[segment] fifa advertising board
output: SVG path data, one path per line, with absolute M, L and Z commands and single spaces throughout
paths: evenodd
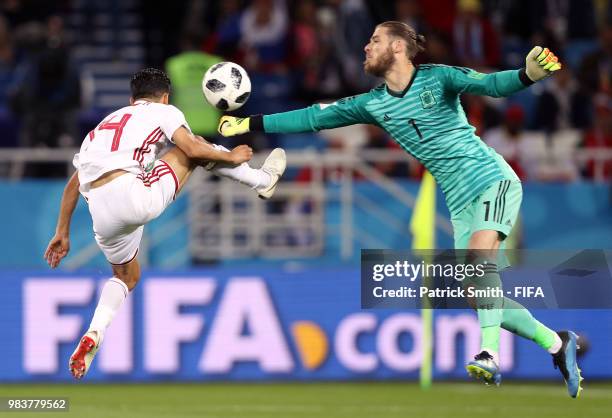
M 417 379 L 424 345 L 420 310 L 361 309 L 359 270 L 348 268 L 318 268 L 299 271 L 228 269 L 189 270 L 179 274 L 148 270 L 109 328 L 102 346 L 86 379 L 91 381 L 214 380 L 288 380 Z M 0 312 L 3 342 L 0 346 L 0 382 L 71 380 L 66 363 L 77 341 L 85 331 L 106 278 L 86 271 L 63 273 L 2 271 L 1 275 Z M 464 365 L 479 348 L 479 325 L 476 315 L 468 310 L 436 310 L 434 314 L 434 379 L 464 379 Z M 551 325 L 571 327 L 589 338 L 591 348 L 581 362 L 584 374 L 592 378 L 612 378 L 612 312 L 601 310 L 541 310 L 537 317 Z M 548 355 L 536 346 L 504 331 L 501 339 L 500 360 L 505 379 L 557 379 L 558 372 L 553 369 Z

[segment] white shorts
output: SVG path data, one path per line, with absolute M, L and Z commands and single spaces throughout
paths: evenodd
M 177 177 L 171 167 L 162 160 L 157 160 L 152 170 L 139 174 L 127 173 L 98 188 L 90 189 L 87 194 L 89 209 L 93 222 L 93 228 L 96 241 L 109 262 L 116 265 L 125 264 L 131 261 L 136 257 L 143 232 L 144 225 L 159 216 L 174 199 L 179 186 Z

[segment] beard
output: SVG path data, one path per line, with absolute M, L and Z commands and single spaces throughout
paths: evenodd
M 364 71 L 367 73 L 376 77 L 383 77 L 395 62 L 395 58 L 393 53 L 390 47 L 388 47 L 383 54 L 379 56 L 376 62 L 372 62 L 364 61 Z

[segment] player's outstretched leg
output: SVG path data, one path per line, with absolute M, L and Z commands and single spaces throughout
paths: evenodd
M 114 277 L 108 280 L 103 288 L 95 311 L 88 330 L 79 342 L 69 361 L 69 369 L 72 375 L 77 379 L 81 379 L 87 374 L 104 338 L 104 334 L 127 297 L 129 293 L 136 285 L 140 277 L 140 267 L 136 258 L 124 264 L 112 264 Z
M 576 354 L 579 347 L 578 342 L 578 337 L 573 331 L 561 331 L 557 333 L 561 339 L 562 343 L 560 350 L 555 354 L 553 354 L 553 364 L 555 368 L 559 369 L 565 381 L 569 395 L 573 398 L 577 398 L 582 390 L 581 383 L 583 379 L 581 376 L 581 371 L 577 365 Z
M 286 156 L 285 151 L 281 148 L 274 148 L 265 160 L 261 168 L 257 169 L 252 168 L 246 162 L 239 165 L 233 165 L 221 163 L 217 163 L 208 167 L 204 166 L 216 175 L 234 180 L 246 185 L 257 191 L 259 197 L 263 199 L 267 199 L 271 198 L 275 191 L 278 183 L 286 168 Z M 225 147 L 214 144 L 215 148 L 228 151 Z
M 476 291 L 485 292 L 483 296 L 475 296 L 467 299 L 470 306 L 476 309 L 481 330 L 481 351 L 466 366 L 466 370 L 471 377 L 484 381 L 486 385 L 494 384 L 499 386 L 502 380 L 499 365 L 499 352 L 503 302 L 503 297 L 498 296 L 502 289 L 502 285 L 498 270 L 496 259 L 497 247 L 497 233 L 489 231 L 478 231 L 472 237 L 470 251 L 466 254 L 467 260 L 470 264 L 481 266 L 485 274 L 479 276 L 467 277 L 462 283 L 464 287 Z M 478 248 L 489 248 L 493 250 L 483 250 Z
M 466 366 L 466 370 L 470 376 L 480 380 L 483 380 L 487 385 L 492 384 L 499 386 L 501 383 L 501 374 L 497 363 L 491 354 L 486 351 L 482 351 L 474 357 L 474 360 L 469 362 Z

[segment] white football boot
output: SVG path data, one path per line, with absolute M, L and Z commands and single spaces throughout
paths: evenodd
M 285 151 L 281 148 L 274 148 L 265 160 L 261 168 L 264 171 L 270 175 L 272 180 L 269 186 L 263 189 L 258 190 L 258 196 L 262 199 L 266 200 L 271 198 L 274 193 L 280 179 L 286 168 L 286 156 Z

